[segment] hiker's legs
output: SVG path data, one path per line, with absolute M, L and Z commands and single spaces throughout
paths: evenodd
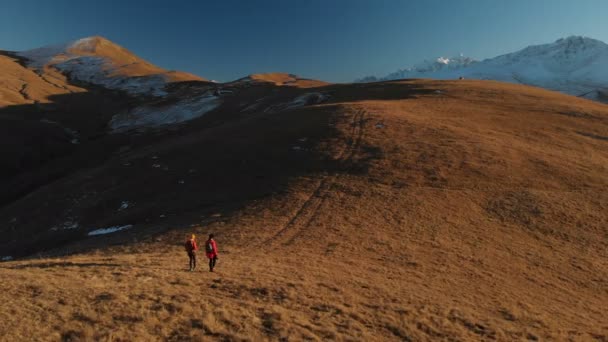
M 194 270 L 196 266 L 196 254 L 194 253 L 189 253 L 189 262 L 190 270 Z
M 212 257 L 214 258 L 209 258 L 209 267 L 210 271 L 213 271 L 214 268 L 216 263 L 217 257 Z

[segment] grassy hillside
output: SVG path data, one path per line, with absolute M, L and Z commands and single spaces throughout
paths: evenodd
M 0 210 L 3 254 L 26 248 L 34 253 L 23 259 L 0 264 L 1 285 L 0 335 L 9 340 L 319 340 L 369 341 L 382 340 L 607 340 L 608 328 L 604 310 L 608 296 L 608 106 L 536 88 L 485 81 L 412 81 L 328 86 L 310 89 L 264 86 L 240 89 L 218 110 L 186 125 L 131 137 L 119 152 L 35 191 Z M 213 231 L 221 251 L 216 273 L 208 273 L 201 255 L 197 272 L 187 272 L 187 258 L 181 244 L 191 232 L 203 238 Z M 311 91 L 327 95 L 327 101 L 293 109 L 278 105 Z M 86 237 L 91 229 L 132 223 L 132 228 L 115 234 Z M 60 228 L 71 218 L 79 222 L 79 229 Z M 250 105 L 262 97 L 261 105 Z

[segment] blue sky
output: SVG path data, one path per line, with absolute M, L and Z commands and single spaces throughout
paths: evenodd
M 463 54 L 479 59 L 487 58 L 521 49 L 529 45 L 546 43 L 571 35 L 582 35 L 608 42 L 608 0 L 438 0 L 411 1 L 371 0 L 293 0 L 271 1 L 254 0 L 180 1 L 127 1 L 72 1 L 66 0 L 22 1 L 0 0 L 0 50 L 23 50 L 95 35 L 101 35 L 127 48 L 147 60 L 164 68 L 191 72 L 210 79 L 229 81 L 251 73 L 281 71 L 336 82 L 347 82 L 365 75 L 383 75 L 430 58 Z

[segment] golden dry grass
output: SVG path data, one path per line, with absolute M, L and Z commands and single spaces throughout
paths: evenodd
M 279 86 L 292 86 L 300 88 L 307 88 L 320 87 L 329 85 L 329 83 L 323 81 L 308 79 L 304 79 L 292 74 L 284 73 L 263 73 L 261 74 L 253 74 L 249 76 L 253 81 L 268 83 Z
M 5 340 L 302 340 L 325 341 L 546 340 L 603 341 L 608 339 L 608 321 L 605 314 L 608 297 L 608 106 L 530 87 L 480 81 L 418 81 L 328 87 L 333 102 L 279 114 L 288 122 L 298 123 L 331 110 L 336 133 L 315 145 L 343 165 L 343 169 L 297 176 L 284 191 L 260 198 L 225 216 L 216 215 L 173 227 L 167 233 L 121 246 L 104 247 L 68 257 L 33 259 L 1 263 L 0 332 Z M 180 244 L 185 232 L 216 233 L 221 253 L 217 273 L 206 272 L 203 259 L 198 272 L 186 273 L 187 259 Z M 411 87 L 423 90 L 412 95 Z
M 43 75 L 36 74 L 35 72 L 19 64 L 18 59 L 8 54 L 3 54 L 0 50 L 0 69 L 3 73 L 0 77 L 0 107 L 18 104 L 30 104 L 35 102 L 45 103 L 50 102 L 48 98 L 54 95 L 65 94 L 71 92 L 81 92 L 85 91 L 84 89 L 74 86 L 68 84 L 66 77 L 53 70 L 49 70 Z

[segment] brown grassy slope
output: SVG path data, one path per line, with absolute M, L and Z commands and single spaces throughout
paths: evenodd
M 0 269 L 3 285 L 0 330 L 7 339 L 77 339 L 312 340 L 604 340 L 608 338 L 608 322 L 603 311 L 608 301 L 608 192 L 608 108 L 604 105 L 530 87 L 482 81 L 414 81 L 328 87 L 333 103 L 251 119 L 253 126 L 243 123 L 216 133 L 232 139 L 241 137 L 255 147 L 265 145 L 251 132 L 251 127 L 272 127 L 286 137 L 275 141 L 277 151 L 300 143 L 305 150 L 261 158 L 277 165 L 289 155 L 307 159 L 307 153 L 320 153 L 339 163 L 318 163 L 309 173 L 294 173 L 287 185 L 222 216 L 207 214 L 155 224 L 175 229 L 150 239 L 134 232 L 139 242 L 60 259 L 31 260 L 3 263 Z M 217 274 L 184 272 L 186 261 L 180 244 L 184 234 L 193 231 L 201 236 L 213 230 L 222 248 Z M 292 125 L 310 121 L 320 130 L 330 125 L 330 135 L 322 134 L 303 143 L 298 140 L 314 131 L 293 131 Z M 167 154 L 199 146 L 189 134 L 167 147 Z M 248 186 L 227 168 L 206 176 L 225 185 L 224 171 L 247 193 Z M 192 197 L 175 193 L 167 200 L 186 205 L 186 199 L 209 196 L 194 184 Z M 178 162 L 193 154 L 185 151 L 183 157 L 169 160 L 171 167 L 185 168 Z M 209 165 L 226 166 L 216 155 Z M 193 178 L 191 182 L 206 184 L 211 181 Z M 262 171 L 256 164 L 245 171 Z M 95 240 L 98 245 L 108 241 L 110 237 Z
M 291 74 L 285 73 L 263 73 L 259 74 L 253 74 L 248 77 L 255 82 L 270 83 L 279 86 L 292 86 L 300 88 L 311 88 L 325 86 L 329 85 L 329 83 L 322 81 L 317 80 L 300 78 L 299 76 Z
M 6 52 L 0 51 L 0 108 L 6 106 L 20 104 L 30 104 L 35 102 L 46 103 L 50 102 L 48 98 L 54 95 L 64 94 L 72 92 L 83 92 L 84 89 L 69 85 L 63 76 L 53 74 L 42 76 L 29 69 L 22 66 L 17 58 Z

